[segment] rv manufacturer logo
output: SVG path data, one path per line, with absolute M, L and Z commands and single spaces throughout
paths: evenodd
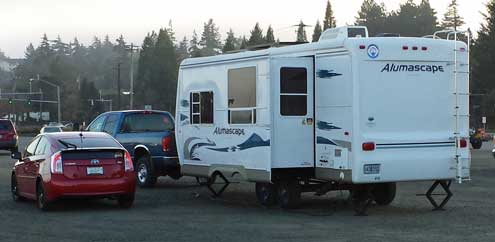
M 378 57 L 379 55 L 380 50 L 379 49 L 377 45 L 372 44 L 372 45 L 369 46 L 367 51 L 368 55 L 371 59 L 374 59 Z
M 218 135 L 223 135 L 221 134 L 230 135 L 239 135 L 237 136 L 245 135 L 245 133 L 244 129 L 234 128 L 222 128 L 216 127 L 213 134 Z
M 430 72 L 434 74 L 437 72 L 444 72 L 444 67 L 440 65 L 401 65 L 391 64 L 387 64 L 382 68 L 381 72 Z

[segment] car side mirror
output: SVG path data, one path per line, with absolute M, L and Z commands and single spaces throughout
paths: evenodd
M 17 151 L 15 151 L 11 153 L 11 158 L 13 159 L 20 160 L 22 157 L 21 153 Z

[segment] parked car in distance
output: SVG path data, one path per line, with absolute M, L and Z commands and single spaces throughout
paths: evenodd
M 111 136 L 103 133 L 80 132 L 41 133 L 29 142 L 22 154 L 18 152 L 13 152 L 12 157 L 17 160 L 13 168 L 11 176 L 11 191 L 14 202 L 24 199 L 36 200 L 38 208 L 45 210 L 49 209 L 55 200 L 68 197 L 92 197 L 117 199 L 119 205 L 124 208 L 130 208 L 133 203 L 136 183 L 132 161 L 128 152 Z
M 63 132 L 63 129 L 61 127 L 57 126 L 46 126 L 44 127 L 40 130 L 40 134 L 49 133 Z
M 125 111 L 109 112 L 102 114 L 93 120 L 88 126 L 87 131 L 98 132 L 105 132 L 111 135 L 123 145 L 127 149 L 131 156 L 134 164 L 138 185 L 142 187 L 151 187 L 155 185 L 158 177 L 167 175 L 174 179 L 179 179 L 181 175 L 175 142 L 174 119 L 170 113 L 162 111 L 135 110 L 133 111 Z
M 17 151 L 18 143 L 18 136 L 15 128 L 13 124 L 10 120 L 6 119 L 0 119 L 0 150 L 8 150 L 12 152 L 13 152 Z

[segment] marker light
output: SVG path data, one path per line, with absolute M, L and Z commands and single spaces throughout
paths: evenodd
M 402 49 L 404 50 L 408 50 L 410 48 L 407 46 L 403 46 Z
M 413 46 L 412 49 L 413 50 L 418 50 L 418 47 L 417 46 Z
M 422 51 L 427 51 L 428 48 L 426 47 L 422 47 Z
M 363 143 L 362 146 L 363 151 L 371 151 L 375 150 L 375 143 L 373 142 L 365 142 L 367 143 Z
M 364 45 L 360 45 L 359 48 L 361 49 L 365 49 L 367 47 Z
M 461 139 L 459 142 L 460 149 L 461 148 L 466 148 L 467 147 L 467 143 L 466 139 Z

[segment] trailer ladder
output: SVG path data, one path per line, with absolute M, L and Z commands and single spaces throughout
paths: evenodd
M 434 33 L 432 37 L 437 40 L 439 34 L 445 34 L 447 40 L 454 39 L 454 69 L 453 73 L 454 79 L 454 91 L 453 93 L 455 102 L 454 107 L 455 130 L 453 135 L 456 143 L 455 149 L 455 153 L 454 157 L 456 164 L 456 179 L 458 183 L 462 183 L 464 181 L 471 179 L 468 177 L 463 177 L 463 166 L 461 158 L 459 151 L 460 145 L 460 140 L 463 139 L 469 140 L 469 137 L 462 137 L 459 129 L 460 119 L 469 118 L 469 114 L 461 114 L 459 104 L 459 97 L 468 95 L 469 97 L 470 93 L 464 93 L 459 92 L 458 74 L 468 74 L 468 92 L 470 88 L 469 86 L 470 70 L 466 71 L 461 71 L 457 69 L 461 66 L 469 66 L 470 62 L 469 57 L 467 63 L 459 63 L 458 56 L 458 52 L 462 50 L 458 48 L 457 43 L 459 35 L 462 34 L 467 37 L 467 51 L 468 55 L 470 54 L 471 38 L 471 33 L 467 31 L 442 30 Z

